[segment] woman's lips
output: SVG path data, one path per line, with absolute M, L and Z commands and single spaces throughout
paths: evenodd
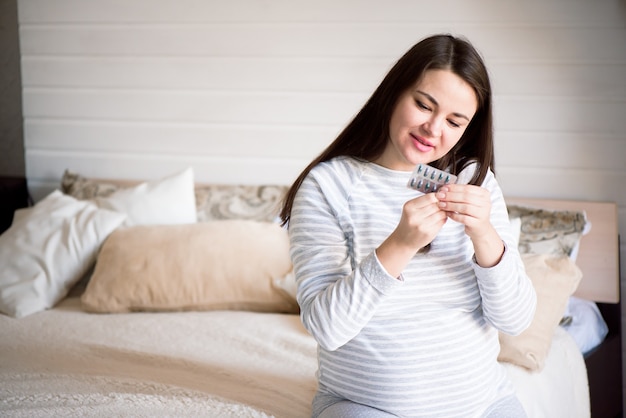
M 422 152 L 427 152 L 431 150 L 435 146 L 428 141 L 420 137 L 412 135 L 413 141 L 417 149 Z

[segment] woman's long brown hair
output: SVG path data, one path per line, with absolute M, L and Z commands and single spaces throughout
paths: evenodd
M 420 80 L 426 70 L 444 69 L 452 71 L 471 86 L 477 95 L 478 109 L 460 140 L 446 155 L 430 164 L 441 169 L 450 169 L 453 174 L 457 174 L 471 162 L 478 162 L 478 169 L 469 183 L 477 185 L 482 183 L 490 167 L 495 173 L 491 87 L 487 70 L 480 55 L 468 41 L 448 34 L 442 34 L 426 38 L 416 44 L 401 57 L 391 69 L 363 107 L 332 143 L 305 168 L 291 186 L 284 199 L 280 215 L 283 226 L 289 222 L 294 199 L 297 192 L 303 181 L 313 167 L 320 163 L 339 156 L 350 156 L 369 161 L 377 159 L 383 152 L 389 139 L 389 123 L 397 101 L 402 94 Z

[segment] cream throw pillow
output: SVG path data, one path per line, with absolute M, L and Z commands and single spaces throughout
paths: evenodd
M 185 225 L 139 226 L 118 229 L 107 239 L 98 257 L 93 275 L 81 299 L 85 310 L 93 312 L 170 311 L 187 310 L 222 310 L 227 309 L 280 312 L 297 312 L 297 306 L 286 292 L 274 285 L 275 281 L 289 274 L 292 269 L 287 232 L 277 224 L 245 220 L 224 220 Z
M 566 309 L 568 300 L 577 288 L 582 278 L 582 273 L 573 260 L 566 255 L 532 254 L 521 254 L 528 275 L 534 286 L 537 296 L 537 305 L 534 318 L 528 329 L 518 336 L 511 336 L 503 333 L 499 334 L 501 349 L 498 360 L 515 364 L 534 371 L 539 371 L 543 369 L 555 330 L 561 320 Z
M 91 202 L 77 200 L 57 190 L 47 196 L 31 208 L 18 210 L 10 228 L 0 236 L 0 311 L 15 317 L 22 317 L 51 308 L 65 296 L 70 288 L 92 267 L 100 247 L 111 232 L 125 221 L 125 214 L 98 208 Z

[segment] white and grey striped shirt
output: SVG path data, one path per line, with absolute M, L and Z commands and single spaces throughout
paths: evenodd
M 429 252 L 416 254 L 398 280 L 387 273 L 377 260 L 375 250 L 398 225 L 403 204 L 421 193 L 406 187 L 410 173 L 390 170 L 375 164 L 346 157 L 339 157 L 315 167 L 304 181 L 295 198 L 289 225 L 292 259 L 298 287 L 297 293 L 303 324 L 318 342 L 318 376 L 319 388 L 313 410 L 314 416 L 337 398 L 347 399 L 406 417 L 478 417 L 490 404 L 513 391 L 504 370 L 497 361 L 499 349 L 497 329 L 512 334 L 519 334 L 529 325 L 534 314 L 536 298 L 514 242 L 502 193 L 492 173 L 488 174 L 483 184 L 491 193 L 492 201 L 491 221 L 505 243 L 505 252 L 499 264 L 491 268 L 482 268 L 473 261 L 473 247 L 462 225 L 449 219 L 432 243 Z M 459 177 L 469 179 L 476 168 L 472 164 Z

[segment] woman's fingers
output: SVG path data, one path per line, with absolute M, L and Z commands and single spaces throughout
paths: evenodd
M 447 212 L 449 218 L 461 223 L 465 225 L 468 233 L 474 233 L 478 232 L 490 223 L 491 203 L 489 191 L 479 186 L 454 184 L 443 187 L 437 194 L 440 208 Z
M 428 194 L 416 198 L 406 202 L 403 208 L 402 216 L 396 232 L 405 240 L 413 246 L 422 247 L 432 241 L 447 219 L 446 213 L 439 208 L 437 198 L 432 194 Z

